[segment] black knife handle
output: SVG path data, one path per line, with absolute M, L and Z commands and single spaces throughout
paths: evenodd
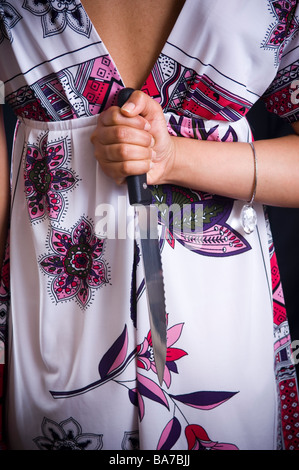
M 136 205 L 140 204 L 145 205 L 150 205 L 152 202 L 152 194 L 147 184 L 146 179 L 146 173 L 141 175 L 134 175 L 127 177 L 127 183 L 128 187 L 129 199 L 131 205 Z M 118 106 L 122 107 L 129 98 L 132 93 L 133 93 L 134 89 L 130 88 L 124 88 L 119 91 L 117 101 Z

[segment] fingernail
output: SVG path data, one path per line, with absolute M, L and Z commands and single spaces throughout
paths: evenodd
M 130 113 L 134 110 L 135 106 L 136 105 L 132 102 L 127 102 L 129 103 L 125 103 L 122 107 L 123 110 L 129 113 Z
M 149 122 L 146 122 L 144 128 L 144 130 L 149 131 L 151 128 L 151 126 Z

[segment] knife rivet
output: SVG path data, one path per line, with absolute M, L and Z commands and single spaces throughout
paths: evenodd
M 143 189 L 147 189 L 147 183 L 144 182 L 143 185 Z

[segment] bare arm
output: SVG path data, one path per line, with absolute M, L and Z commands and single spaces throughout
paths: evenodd
M 126 105 L 120 110 L 114 106 L 100 115 L 97 129 L 92 138 L 95 148 L 95 155 L 105 173 L 113 178 L 117 183 L 121 183 L 128 175 L 147 173 L 148 184 L 157 184 L 170 183 L 242 200 L 249 200 L 252 192 L 254 175 L 253 153 L 248 143 L 202 141 L 177 137 L 171 137 L 168 133 L 164 117 L 160 105 L 140 91 L 132 93 L 128 102 L 132 103 L 131 109 L 127 109 Z M 294 126 L 296 134 L 276 139 L 259 141 L 255 143 L 258 160 L 258 182 L 256 200 L 265 204 L 292 207 L 299 207 L 299 124 Z
M 9 207 L 9 168 L 7 150 L 5 132 L 4 127 L 3 114 L 3 110 L 1 105 L 0 108 L 0 266 L 2 266 L 3 257 L 4 253 L 7 236 L 8 221 Z
M 217 142 L 198 142 L 190 139 L 176 140 L 176 159 L 167 177 L 170 182 L 189 187 L 194 187 L 208 192 L 243 200 L 249 200 L 252 193 L 254 177 L 254 163 L 251 147 L 246 143 L 231 142 L 227 143 Z M 290 207 L 299 207 L 299 131 L 298 124 L 294 127 L 296 134 L 275 139 L 256 141 L 255 145 L 258 162 L 258 180 L 256 196 L 256 201 L 270 205 Z

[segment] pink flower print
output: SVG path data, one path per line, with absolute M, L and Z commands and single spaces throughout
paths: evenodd
M 77 181 L 75 175 L 65 166 L 68 158 L 67 144 L 65 140 L 47 143 L 47 133 L 40 141 L 39 147 L 28 144 L 27 150 L 24 176 L 25 180 L 25 187 L 28 211 L 31 221 L 35 221 L 45 217 L 46 213 L 51 220 L 58 221 L 62 214 L 66 203 L 64 193 L 74 187 Z
M 43 271 L 54 278 L 51 283 L 51 291 L 56 302 L 74 299 L 78 302 L 81 307 L 85 308 L 92 297 L 92 290 L 96 289 L 109 282 L 107 265 L 102 258 L 104 240 L 96 237 L 93 232 L 91 224 L 83 217 L 75 227 L 71 234 L 57 229 L 52 229 L 49 242 L 50 246 L 53 251 L 50 255 L 44 256 L 39 263 Z
M 192 252 L 207 256 L 224 257 L 238 255 L 251 249 L 250 245 L 246 239 L 238 232 L 231 227 L 227 222 L 233 208 L 233 200 L 226 198 L 214 196 L 204 193 L 172 185 L 164 185 L 162 186 L 154 186 L 152 190 L 153 202 L 159 207 L 164 205 L 172 209 L 171 211 L 160 211 L 159 219 L 162 229 L 161 240 L 167 242 L 173 249 L 177 242 Z
M 138 407 L 139 418 L 141 422 L 144 417 L 145 413 L 145 407 L 144 398 L 147 398 L 166 407 L 168 410 L 169 406 L 166 394 L 159 385 L 152 380 L 146 377 L 139 373 L 137 373 L 137 388 L 129 390 L 129 396 L 131 403 Z
M 268 29 L 266 37 L 262 45 L 263 48 L 275 50 L 275 61 L 277 64 L 280 59 L 287 41 L 298 31 L 298 21 L 296 18 L 295 12 L 297 5 L 297 0 L 270 0 L 270 9 L 275 18 L 274 23 L 272 23 Z
M 198 425 L 193 424 L 186 426 L 185 433 L 188 445 L 188 450 L 239 450 L 236 446 L 232 444 L 216 442 L 211 441 L 208 435 L 204 429 Z
M 181 116 L 171 115 L 167 126 L 170 134 L 174 136 L 180 136 L 188 138 L 193 138 L 201 140 L 209 140 L 220 141 L 219 124 L 217 124 L 211 128 L 207 125 L 204 119 L 197 118 L 197 119 L 185 116 Z
M 180 338 L 183 326 L 183 323 L 172 326 L 172 327 L 167 330 L 167 346 L 166 363 L 164 375 L 164 381 L 167 387 L 169 388 L 171 384 L 171 372 L 178 373 L 176 361 L 187 354 L 187 352 L 181 349 L 171 347 L 178 341 L 179 337 Z M 151 331 L 147 335 L 142 344 L 138 346 L 137 366 L 146 370 L 151 370 L 155 373 L 157 373 L 156 367 L 154 359 L 152 342 Z

